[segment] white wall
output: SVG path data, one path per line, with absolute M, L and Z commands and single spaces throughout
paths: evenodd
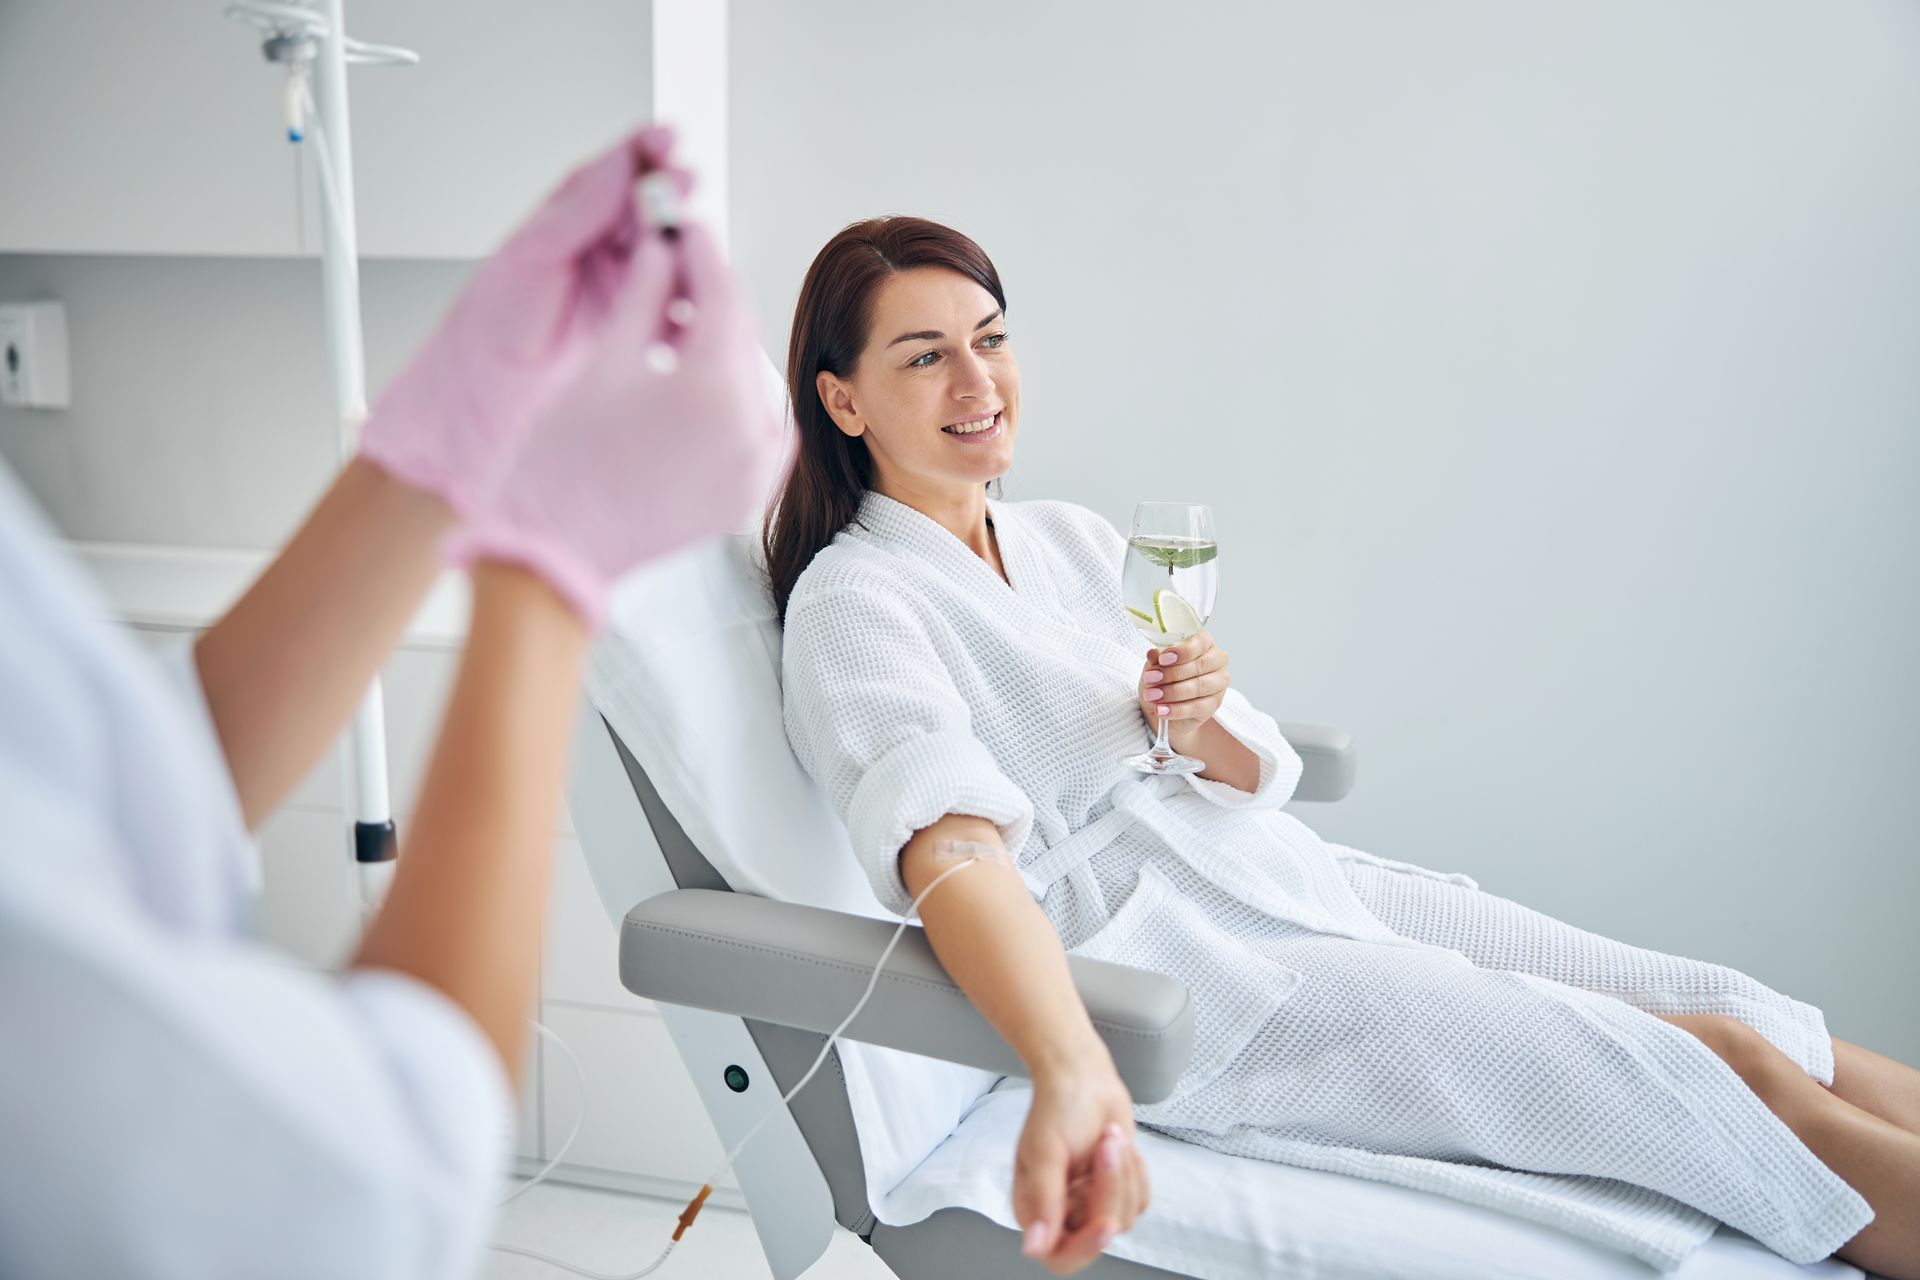
M 1732 963 L 1827 1009 L 1835 1034 L 1920 1063 L 1920 842 L 1920 677 L 1911 660 L 1920 618 L 1920 12 L 1895 0 L 1811 6 L 1764 0 L 1537 5 L 1515 0 L 1158 6 L 1080 1 L 921 13 L 878 0 L 734 2 L 733 237 L 776 345 L 807 262 L 833 230 L 861 216 L 906 211 L 950 221 L 985 245 L 1005 276 L 1025 385 L 1022 448 L 1007 497 L 1070 497 L 1124 523 L 1135 499 L 1166 496 L 1214 502 L 1226 552 L 1217 627 L 1243 690 L 1279 717 L 1348 726 L 1364 752 L 1354 797 L 1301 815 L 1333 840 L 1478 877 L 1486 888 L 1629 941 Z
M 13 0 L 0 6 L 0 119 L 6 122 L 6 199 L 0 202 L 0 252 L 309 255 L 318 251 L 319 178 L 308 147 L 297 151 L 283 140 L 283 71 L 260 56 L 261 30 L 223 19 L 224 0 Z M 609 143 L 649 109 L 651 32 L 649 5 L 631 0 L 570 0 L 538 5 L 512 0 L 349 0 L 344 6 L 350 35 L 418 52 L 418 65 L 351 68 L 350 119 L 360 252 L 368 257 L 469 258 L 489 252 L 571 161 Z M 295 166 L 305 162 L 304 186 L 294 186 Z
M 278 546 L 291 533 L 338 467 L 337 438 L 328 385 L 319 263 L 311 260 L 0 254 L 0 299 L 59 298 L 66 303 L 73 368 L 73 407 L 60 413 L 0 407 L 0 452 L 66 535 L 76 539 L 264 549 Z M 361 275 L 368 385 L 377 391 L 400 368 L 456 294 L 472 264 L 391 260 L 364 264 Z

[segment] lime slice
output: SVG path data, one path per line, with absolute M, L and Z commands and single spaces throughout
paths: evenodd
M 1126 612 L 1137 620 L 1151 625 L 1155 624 L 1155 620 L 1151 615 L 1147 613 L 1129 606 L 1125 606 Z
M 1170 587 L 1155 590 L 1153 599 L 1155 622 L 1161 633 L 1180 641 L 1190 637 L 1201 629 L 1203 622 L 1191 604 Z

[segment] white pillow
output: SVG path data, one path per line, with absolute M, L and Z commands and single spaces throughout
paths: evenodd
M 587 683 L 592 704 L 606 717 L 690 838 L 735 891 L 890 920 L 861 871 L 839 819 L 793 755 L 785 736 L 780 683 L 781 632 L 765 581 L 755 536 L 735 535 L 659 561 L 621 581 L 612 596 L 607 631 L 593 653 Z M 840 1052 L 866 1173 L 869 1201 L 877 1209 L 895 1186 L 957 1127 L 968 1108 L 992 1087 L 996 1077 L 982 1071 L 874 1046 L 844 1042 Z

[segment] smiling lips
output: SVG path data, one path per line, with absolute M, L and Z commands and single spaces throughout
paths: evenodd
M 1001 410 L 990 414 L 982 415 L 945 426 L 941 430 L 945 433 L 968 442 L 983 442 L 997 437 L 1001 431 Z

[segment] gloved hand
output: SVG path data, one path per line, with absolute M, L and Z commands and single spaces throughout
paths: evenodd
M 579 369 L 596 345 L 625 283 L 643 230 L 634 192 L 639 174 L 666 168 L 684 196 L 688 177 L 667 164 L 673 141 L 670 129 L 643 128 L 577 169 L 477 272 L 437 330 L 378 400 L 360 435 L 360 453 L 402 481 L 442 496 L 462 517 L 470 514 L 498 487 L 537 412 Z
M 784 400 L 771 393 L 767 362 L 736 282 L 705 229 L 689 222 L 671 240 L 652 230 L 644 232 L 623 293 L 595 354 L 578 376 L 540 415 L 502 488 L 448 544 L 448 559 L 462 566 L 482 557 L 520 564 L 542 575 L 595 631 L 602 623 L 612 580 L 639 563 L 733 527 L 768 496 L 784 453 Z

